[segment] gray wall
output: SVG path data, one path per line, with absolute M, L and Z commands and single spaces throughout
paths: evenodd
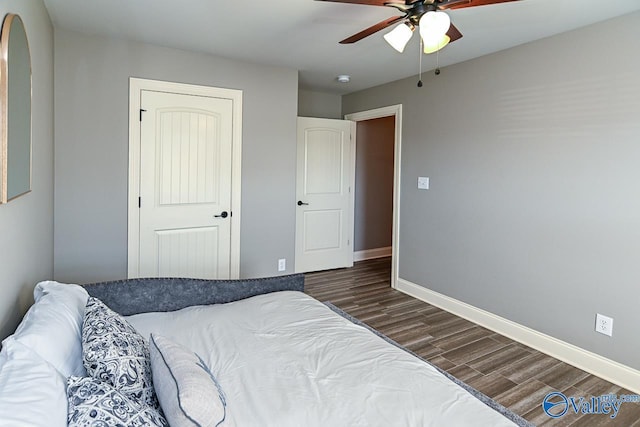
M 337 119 L 342 119 L 341 110 L 341 95 L 305 90 L 299 90 L 298 95 L 298 116 L 305 117 L 311 117 Z
M 394 159 L 395 119 L 391 116 L 357 122 L 356 134 L 356 173 L 355 206 L 354 239 L 354 250 L 358 251 L 388 247 L 392 245 L 393 187 Z
M 12 332 L 28 306 L 33 302 L 32 293 L 35 283 L 41 280 L 50 279 L 53 273 L 53 29 L 47 12 L 41 0 L 3 0 L 0 4 L 0 19 L 7 13 L 18 13 L 24 23 L 30 47 L 32 68 L 32 191 L 6 204 L 0 205 L 0 247 L 2 247 L 0 262 L 0 340 Z
M 400 277 L 638 369 L 640 309 L 640 79 L 640 13 L 636 13 L 443 69 L 441 76 L 423 75 L 424 87 L 418 90 L 415 77 L 343 97 L 343 113 L 348 113 L 403 103 L 402 189 L 399 258 Z M 593 332 L 596 311 L 615 318 L 613 338 Z M 417 191 L 416 178 L 421 175 L 431 177 L 431 190 Z
M 242 218 L 241 229 L 241 277 L 283 274 L 277 272 L 277 258 L 287 258 L 290 273 L 294 264 L 295 180 L 295 164 L 297 97 L 297 70 L 243 63 L 203 54 L 124 41 L 94 37 L 55 29 L 55 190 L 55 276 L 57 280 L 80 282 L 114 279 L 126 277 L 127 255 L 128 110 L 128 84 L 129 76 L 243 90 Z

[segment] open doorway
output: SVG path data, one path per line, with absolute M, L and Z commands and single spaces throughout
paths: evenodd
M 354 221 L 354 260 L 378 257 L 392 255 L 391 270 L 391 284 L 395 289 L 398 275 L 399 211 L 400 189 L 401 116 L 402 106 L 397 105 L 345 115 L 345 119 L 355 121 L 357 126 L 356 137 L 356 187 Z
M 354 261 L 364 260 L 391 256 L 392 244 L 393 209 L 394 135 L 395 116 L 386 116 L 357 122 L 356 127 L 355 195 L 354 212 Z

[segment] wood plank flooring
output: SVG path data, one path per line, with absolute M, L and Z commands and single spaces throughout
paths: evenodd
M 353 268 L 305 274 L 305 292 L 321 301 L 328 301 L 463 381 L 489 396 L 536 425 L 545 426 L 609 426 L 640 427 L 640 403 L 623 403 L 616 418 L 612 419 L 607 415 L 575 414 L 572 410 L 556 420 L 543 413 L 541 402 L 548 392 L 560 391 L 568 397 L 572 396 L 588 398 L 605 394 L 634 394 L 611 383 L 440 309 L 390 288 L 390 258 L 357 262 Z

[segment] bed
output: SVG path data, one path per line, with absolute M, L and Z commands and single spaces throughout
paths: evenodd
M 93 323 L 86 318 L 99 307 L 100 314 L 113 309 L 113 316 L 125 319 L 122 326 L 143 337 L 150 349 L 149 364 L 153 382 L 135 390 L 136 399 L 151 404 L 155 402 L 171 425 L 272 426 L 529 426 L 526 421 L 336 309 L 303 293 L 304 278 L 301 274 L 264 279 L 211 281 L 188 279 L 133 279 L 80 286 L 48 282 L 39 283 L 34 290 L 35 302 L 13 335 L 4 340 L 0 360 L 0 419 L 3 425 L 85 425 L 72 418 L 72 407 L 91 390 L 99 389 L 90 372 L 92 358 L 87 363 L 87 330 Z M 129 425 L 152 425 L 153 415 L 148 419 L 139 417 Z M 154 398 L 146 394 L 148 389 L 155 390 Z M 104 331 L 104 320 L 99 320 L 99 329 Z M 118 341 L 110 338 L 101 344 Z

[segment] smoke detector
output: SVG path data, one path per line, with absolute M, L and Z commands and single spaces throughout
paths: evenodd
M 338 75 L 337 78 L 338 82 L 342 83 L 346 83 L 350 82 L 350 76 L 348 75 Z

